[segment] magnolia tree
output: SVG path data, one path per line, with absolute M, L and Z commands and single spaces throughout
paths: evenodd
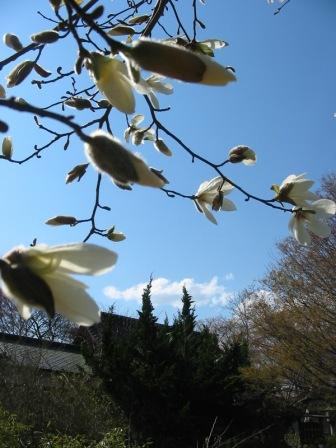
M 87 242 L 94 234 L 115 242 L 125 240 L 125 235 L 114 228 L 102 229 L 99 224 L 100 214 L 111 209 L 101 203 L 101 189 L 104 182 L 112 181 L 116 188 L 130 191 L 136 184 L 162 190 L 164 195 L 184 198 L 194 203 L 197 210 L 213 223 L 217 223 L 215 215 L 220 211 L 234 211 L 236 206 L 227 196 L 236 188 L 246 200 L 256 201 L 267 207 L 288 213 L 290 231 L 300 244 L 309 245 L 311 232 L 323 238 L 331 233 L 326 220 L 335 213 L 335 202 L 319 198 L 309 190 L 314 183 L 302 174 L 290 174 L 281 184 L 272 186 L 274 194 L 271 199 L 255 196 L 225 174 L 226 165 L 239 163 L 250 166 L 256 163 L 257 157 L 253 149 L 243 145 L 234 146 L 223 160 L 215 162 L 192 149 L 164 124 L 161 113 L 170 110 L 160 108 L 158 94 L 169 95 L 173 93 L 173 83 L 165 78 L 203 85 L 205 90 L 216 86 L 225 86 L 236 81 L 235 68 L 218 64 L 214 53 L 227 45 L 223 40 L 211 38 L 199 41 L 198 30 L 206 28 L 200 18 L 199 5 L 205 1 L 192 0 L 183 8 L 190 8 L 189 18 L 180 15 L 173 0 L 127 0 L 119 11 L 113 3 L 103 3 L 98 0 L 49 0 L 50 10 L 48 15 L 40 14 L 44 22 L 41 29 L 29 37 L 30 42 L 24 46 L 17 35 L 7 32 L 3 37 L 3 43 L 12 50 L 12 54 L 0 62 L 0 70 L 6 72 L 6 81 L 0 87 L 0 106 L 18 112 L 32 114 L 38 129 L 49 136 L 49 141 L 23 157 L 16 154 L 10 132 L 10 123 L 0 121 L 0 131 L 4 134 L 1 159 L 3 163 L 20 164 L 35 159 L 57 142 L 63 142 L 65 150 L 71 145 L 74 137 L 78 137 L 82 142 L 87 161 L 74 166 L 66 175 L 66 183 L 80 182 L 88 169 L 94 168 L 97 172 L 94 203 L 89 217 L 84 219 L 56 214 L 45 222 L 51 226 L 72 226 L 89 225 L 90 229 L 83 237 L 84 242 L 50 247 L 39 245 L 34 241 L 31 246 L 14 248 L 0 260 L 0 268 L 5 294 L 13 300 L 23 318 L 29 318 L 33 308 L 44 309 L 51 318 L 58 312 L 83 326 L 99 321 L 99 309 L 86 290 L 86 285 L 73 278 L 72 274 L 100 274 L 107 271 L 115 264 L 117 256 L 113 251 Z M 181 148 L 192 162 L 196 160 L 214 171 L 211 180 L 200 179 L 197 192 L 183 192 L 170 189 L 167 177 L 160 167 L 152 167 L 129 148 L 149 140 L 162 156 L 174 157 L 167 139 Z M 64 86 L 64 94 L 46 107 L 26 100 L 15 95 L 16 87 L 30 81 L 33 75 L 32 83 L 42 90 L 48 86 Z M 70 39 L 75 45 L 72 67 L 65 71 L 59 67 L 56 73 L 49 72 L 43 64 L 44 56 L 53 50 L 54 42 L 62 43 L 68 52 Z M 127 126 L 123 135 L 113 135 L 111 124 L 111 111 L 127 119 Z M 146 124 L 144 115 L 137 112 L 135 92 L 141 95 L 147 109 Z M 84 88 L 79 88 L 82 78 L 89 75 L 92 82 Z M 156 30 L 160 31 L 161 40 L 154 39 Z M 88 121 L 82 118 L 92 111 L 92 118 Z M 279 3 L 278 13 L 289 0 Z M 167 15 L 173 18 L 166 22 Z

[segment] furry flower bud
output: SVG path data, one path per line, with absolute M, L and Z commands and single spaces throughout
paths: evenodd
M 145 39 L 139 39 L 132 47 L 123 53 L 142 68 L 149 71 L 187 82 L 207 84 L 210 85 L 224 85 L 236 79 L 231 69 L 220 65 L 207 56 L 195 53 L 176 45 L 158 42 Z
M 79 182 L 86 172 L 86 170 L 89 164 L 82 164 L 75 166 L 67 175 L 66 180 L 66 184 L 70 183 L 77 179 Z
M 98 170 L 107 174 L 119 185 L 123 185 L 127 186 L 133 183 L 137 183 L 141 185 L 160 188 L 166 183 L 161 177 L 150 169 L 145 162 L 131 152 L 124 148 L 121 143 L 110 135 L 98 129 L 91 135 L 90 142 L 86 144 L 85 151 L 89 160 Z
M 23 46 L 18 37 L 19 36 L 13 35 L 15 34 L 6 33 L 5 35 L 4 33 L 3 40 L 4 44 L 10 48 L 15 50 L 16 51 L 20 51 L 23 47 Z
M 34 67 L 34 62 L 29 60 L 27 60 L 18 64 L 10 73 L 7 77 L 7 87 L 13 87 L 18 85 L 24 81 L 31 72 Z
M 8 137 L 4 137 L 2 144 L 2 152 L 3 156 L 7 158 L 7 159 L 11 159 L 13 152 L 13 148 L 12 139 L 9 135 Z
M 77 223 L 77 219 L 75 217 L 69 216 L 64 216 L 60 215 L 49 219 L 44 223 L 46 224 L 55 226 L 64 225 L 73 225 Z
M 57 31 L 53 30 L 45 30 L 30 36 L 31 40 L 35 43 L 42 44 L 47 44 L 56 42 L 59 38 L 59 35 Z

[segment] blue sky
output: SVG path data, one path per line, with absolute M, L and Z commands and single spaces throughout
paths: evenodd
M 305 173 L 318 184 L 320 177 L 335 168 L 336 98 L 335 90 L 336 68 L 335 53 L 336 31 L 335 25 L 336 3 L 332 0 L 292 0 L 277 16 L 272 15 L 278 5 L 271 6 L 264 0 L 208 0 L 207 5 L 199 5 L 199 17 L 208 27 L 198 33 L 198 40 L 217 38 L 227 41 L 229 46 L 216 52 L 216 61 L 235 67 L 238 81 L 225 87 L 208 87 L 172 81 L 175 94 L 158 98 L 162 107 L 171 106 L 171 111 L 159 114 L 163 123 L 197 153 L 215 162 L 224 160 L 229 149 L 239 144 L 248 145 L 256 151 L 259 160 L 255 166 L 229 165 L 223 173 L 253 194 L 266 198 L 272 198 L 270 186 L 283 180 L 287 175 Z M 288 215 L 251 201 L 247 203 L 238 191 L 229 195 L 239 209 L 232 213 L 220 212 L 217 227 L 197 212 L 192 202 L 181 198 L 168 198 L 162 191 L 136 186 L 132 192 L 120 191 L 105 177 L 102 192 L 102 203 L 111 207 L 112 211 L 99 213 L 98 222 L 101 228 L 114 226 L 128 236 L 124 242 L 114 244 L 96 236 L 91 242 L 109 246 L 119 253 L 118 263 L 112 272 L 102 277 L 85 279 L 91 287 L 91 293 L 103 308 L 114 303 L 119 314 L 134 315 L 139 303 L 143 286 L 153 274 L 153 299 L 158 317 L 172 316 L 178 305 L 183 283 L 189 289 L 196 303 L 198 317 L 203 318 L 220 314 L 230 296 L 262 276 L 267 268 L 277 258 L 275 243 L 287 236 Z M 64 151 L 62 142 L 43 152 L 41 157 L 19 166 L 0 159 L 1 180 L 2 224 L 1 254 L 18 244 L 28 245 L 35 237 L 41 242 L 52 244 L 81 241 L 88 231 L 84 224 L 73 228 L 49 227 L 43 222 L 50 217 L 61 214 L 84 218 L 89 217 L 94 199 L 96 172 L 91 168 L 80 183 L 65 185 L 65 175 L 74 165 L 86 162 L 82 142 L 74 138 L 68 150 Z M 150 143 L 136 147 L 129 144 L 128 148 L 141 154 L 150 165 L 163 169 L 172 189 L 192 195 L 201 183 L 216 176 L 209 167 L 198 162 L 192 163 L 189 156 L 171 140 L 161 135 L 174 153 L 172 159 L 158 154 Z M 37 10 L 51 14 L 47 0 L 3 2 L 0 32 L 17 33 L 24 44 L 28 44 L 30 34 L 49 28 L 49 24 L 36 14 Z M 31 116 L 2 109 L 0 118 L 9 123 L 16 158 L 20 159 L 32 152 L 34 144 L 44 145 L 49 136 L 37 129 Z M 56 101 L 71 85 L 68 79 L 62 84 L 52 84 L 39 90 L 28 81 L 9 92 L 43 108 Z M 73 67 L 76 48 L 68 39 L 52 46 L 44 53 L 40 63 L 52 72 L 60 65 L 67 71 Z M 117 111 L 112 111 L 112 130 L 121 140 L 126 126 L 125 117 Z M 190 0 L 177 3 L 186 28 L 191 31 Z M 147 123 L 151 123 L 149 113 L 141 96 L 137 94 L 137 113 L 144 113 Z M 123 1 L 104 2 L 109 11 L 120 9 Z M 0 71 L 0 83 L 5 85 L 5 77 L 15 63 Z M 93 84 L 85 73 L 78 84 L 85 87 Z M 0 55 L 1 60 L 11 54 L 11 50 L 2 45 Z M 164 18 L 169 27 L 173 22 L 169 10 Z M 77 122 L 85 121 L 86 111 L 77 115 Z M 57 125 L 46 120 L 42 123 L 58 129 Z

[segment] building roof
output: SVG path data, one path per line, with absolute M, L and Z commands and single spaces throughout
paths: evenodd
M 17 365 L 34 367 L 42 370 L 58 372 L 65 372 L 78 373 L 84 370 L 88 371 L 90 370 L 86 364 L 83 356 L 80 351 L 80 347 L 75 345 L 49 341 L 45 341 L 27 337 L 0 333 L 0 356 L 12 362 Z

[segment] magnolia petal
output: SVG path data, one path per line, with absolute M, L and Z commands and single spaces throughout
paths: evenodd
M 288 176 L 284 180 L 281 184 L 280 187 L 281 188 L 285 186 L 285 184 L 292 183 L 297 181 L 301 179 L 304 179 L 305 173 L 298 175 L 292 174 Z
M 57 271 L 61 273 L 72 273 L 86 275 L 100 275 L 110 270 L 117 261 L 117 254 L 114 252 L 106 248 L 92 244 L 82 243 L 76 243 L 74 244 L 62 245 L 49 248 L 44 252 L 47 257 L 51 258 L 55 263 L 57 260 Z
M 325 238 L 329 236 L 331 232 L 331 229 L 327 223 L 317 218 L 313 215 L 307 219 L 307 228 L 312 232 L 318 236 L 322 238 Z
M 224 198 L 223 197 L 222 204 L 220 210 L 223 211 L 235 211 L 237 209 L 235 205 L 231 200 Z
M 291 192 L 291 194 L 299 194 L 301 193 L 306 194 L 307 190 L 313 186 L 314 182 L 314 181 L 306 179 L 298 179 L 300 180 L 296 180 L 293 186 L 293 188 Z
M 144 119 L 145 118 L 144 115 L 140 114 L 138 114 L 134 116 L 131 121 L 131 125 L 134 127 L 138 126 Z
M 207 207 L 206 203 L 205 203 L 202 201 L 195 199 L 197 205 L 201 211 L 207 218 L 210 221 L 214 224 L 217 225 L 217 221 L 212 213 Z
M 301 244 L 305 246 L 309 245 L 311 242 L 311 238 L 309 234 L 309 233 L 305 227 L 305 220 L 301 218 L 298 218 L 294 213 L 289 222 L 289 228 L 292 232 L 295 239 Z
M 43 277 L 53 293 L 55 307 L 55 311 L 78 324 L 78 325 L 89 326 L 100 321 L 100 314 L 99 309 L 96 303 L 86 291 L 86 286 L 82 283 L 66 275 L 50 274 Z
M 154 108 L 155 109 L 159 109 L 160 107 L 159 102 L 157 98 L 153 92 L 150 92 L 148 95 L 151 103 Z
M 315 201 L 311 204 L 313 209 L 319 213 L 325 215 L 326 217 L 330 216 L 335 215 L 336 211 L 336 204 L 334 201 L 327 199 L 320 199 Z
M 198 56 L 202 61 L 205 64 L 206 68 L 201 81 L 199 81 L 203 84 L 212 85 L 225 85 L 232 81 L 236 81 L 236 77 L 233 72 L 233 71 L 228 68 L 221 65 L 216 62 L 211 58 L 209 56 L 198 54 Z
M 100 91 L 108 100 L 115 107 L 122 112 L 129 114 L 134 113 L 135 109 L 135 99 L 133 93 L 132 87 L 129 80 L 126 76 L 122 74 L 117 75 L 112 77 L 112 75 L 109 80 L 100 80 L 96 82 L 97 86 Z
M 213 50 L 222 48 L 229 45 L 228 44 L 228 43 L 222 40 L 216 39 L 208 39 L 201 42 L 202 44 L 206 45 Z

